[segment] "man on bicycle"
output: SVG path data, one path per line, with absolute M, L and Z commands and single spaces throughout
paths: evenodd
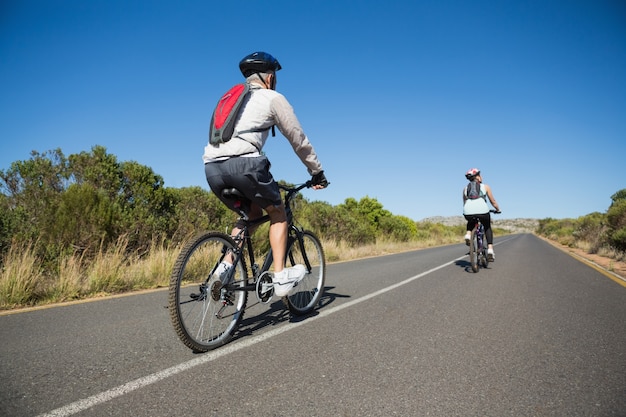
M 482 183 L 481 171 L 476 168 L 472 168 L 466 172 L 465 177 L 470 181 L 463 190 L 463 214 L 467 221 L 465 241 L 469 246 L 471 238 L 471 232 L 476 224 L 476 218 L 479 218 L 485 229 L 485 235 L 488 245 L 488 251 L 487 256 L 489 261 L 493 262 L 495 259 L 493 248 L 493 233 L 491 227 L 489 207 L 485 199 L 488 198 L 495 210 L 500 213 L 499 207 L 492 193 L 490 186 Z
M 269 239 L 273 254 L 274 276 L 274 294 L 280 297 L 287 295 L 297 282 L 303 278 L 305 271 L 303 264 L 284 269 L 288 231 L 285 208 L 282 202 L 278 186 L 269 170 L 271 165 L 266 156 L 261 151 L 273 126 L 277 126 L 279 130 L 289 141 L 295 152 L 311 174 L 314 189 L 322 189 L 328 185 L 320 162 L 312 146 L 304 132 L 290 104 L 283 95 L 275 91 L 276 83 L 276 72 L 282 68 L 279 62 L 270 54 L 263 52 L 255 52 L 243 58 L 238 65 L 250 88 L 251 93 L 243 104 L 237 117 L 232 138 L 226 142 L 215 145 L 208 143 L 203 154 L 206 178 L 211 189 L 219 199 L 234 211 L 233 202 L 222 197 L 221 193 L 224 188 L 236 188 L 252 201 L 248 218 L 253 219 L 261 217 L 264 209 L 270 218 Z M 232 265 L 223 262 L 218 273 L 222 273 Z M 234 237 L 241 229 L 238 223 L 231 233 Z

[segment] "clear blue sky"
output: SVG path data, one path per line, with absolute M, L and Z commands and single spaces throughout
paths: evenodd
M 66 156 L 102 145 L 121 161 L 134 160 L 155 170 L 170 188 L 197 185 L 207 188 L 201 159 L 214 104 L 225 90 L 242 79 L 236 64 L 244 56 L 258 49 L 272 53 L 284 67 L 278 74 L 278 89 L 292 103 L 307 135 L 314 144 L 331 184 L 327 190 L 305 192 L 305 197 L 337 205 L 349 198 L 375 197 L 390 212 L 417 220 L 432 216 L 460 215 L 464 172 L 471 167 L 480 167 L 503 211 L 502 218 L 576 217 L 609 208 L 611 194 L 626 187 L 626 3 L 622 0 L 550 0 L 302 1 L 286 0 L 262 1 L 4 0 L 0 3 L 0 169 L 7 169 L 13 161 L 29 159 L 31 150 L 42 152 L 60 147 Z M 307 171 L 280 134 L 265 147 L 276 178 L 296 183 L 308 179 Z

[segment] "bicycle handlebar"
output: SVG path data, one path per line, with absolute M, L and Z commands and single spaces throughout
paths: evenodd
M 311 180 L 306 181 L 306 182 L 296 186 L 290 186 L 279 184 L 278 183 L 279 188 L 287 192 L 288 196 L 290 196 L 296 193 L 305 188 L 310 188 L 314 186 L 312 180 Z
M 489 211 L 492 213 L 497 214 L 501 214 L 501 211 L 492 209 L 492 210 Z
M 287 192 L 288 193 L 295 193 L 305 188 L 309 188 L 312 186 L 312 182 L 313 181 L 309 180 L 308 181 L 302 184 L 295 186 L 290 186 L 279 184 L 278 185 L 279 188 Z
M 315 185 L 312 180 L 309 180 L 299 185 L 291 186 L 286 185 L 278 184 L 278 186 L 281 190 L 285 191 L 285 195 L 284 200 L 286 206 L 289 210 L 289 204 L 296 194 L 300 191 L 305 188 L 310 188 Z

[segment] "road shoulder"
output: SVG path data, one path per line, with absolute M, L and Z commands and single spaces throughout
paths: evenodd
M 573 248 L 559 243 L 541 236 L 537 235 L 540 238 L 553 246 L 558 248 L 585 263 L 597 270 L 626 288 L 626 262 L 619 261 L 606 257 L 595 254 L 590 254 L 583 250 L 578 248 Z

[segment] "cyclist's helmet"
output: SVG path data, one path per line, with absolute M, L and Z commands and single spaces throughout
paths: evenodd
M 263 73 L 274 72 L 280 70 L 281 66 L 277 59 L 268 53 L 262 52 L 255 52 L 249 55 L 248 55 L 241 60 L 239 64 L 239 68 L 243 75 L 246 78 L 255 73 Z
M 465 177 L 469 180 L 471 181 L 472 180 L 478 175 L 480 175 L 480 170 L 476 168 L 472 168 L 466 172 Z

